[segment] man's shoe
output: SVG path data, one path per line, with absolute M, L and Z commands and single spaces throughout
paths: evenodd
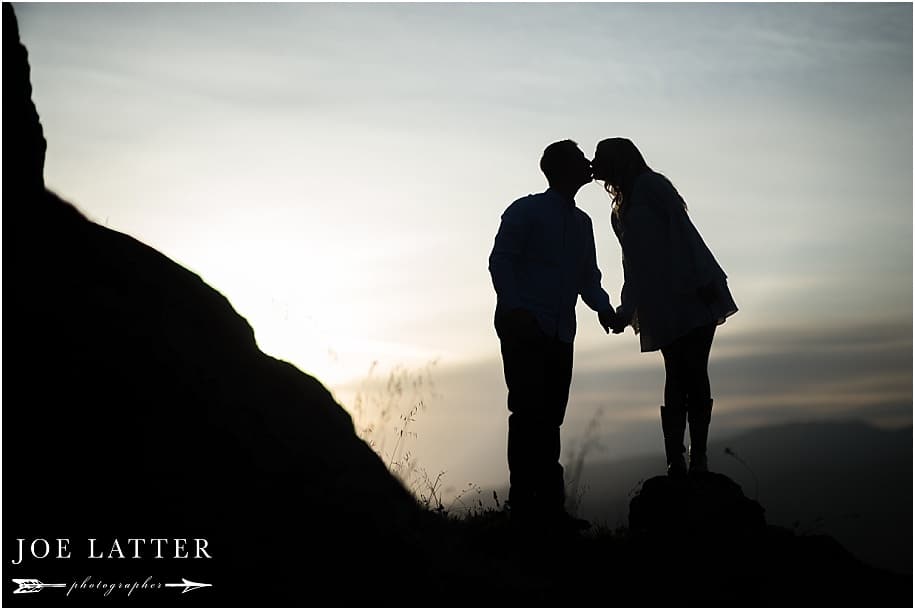
M 575 517 L 564 511 L 561 511 L 557 520 L 557 523 L 561 529 L 575 532 L 587 530 L 591 528 L 591 523 L 587 520 Z
M 522 506 L 523 507 L 517 507 L 513 505 L 509 505 L 509 517 L 511 522 L 525 525 L 537 520 L 537 515 L 531 508 Z

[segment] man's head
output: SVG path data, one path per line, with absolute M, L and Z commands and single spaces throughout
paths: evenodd
M 592 180 L 591 163 L 573 140 L 564 140 L 553 143 L 546 147 L 540 161 L 540 167 L 547 179 L 550 186 L 567 190 L 573 189 L 573 193 Z

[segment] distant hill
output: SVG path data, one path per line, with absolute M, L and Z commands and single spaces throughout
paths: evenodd
M 913 446 L 911 429 L 881 430 L 860 422 L 851 421 L 832 423 L 800 423 L 761 428 L 727 440 L 710 442 L 711 470 L 723 473 L 739 483 L 748 497 L 758 499 L 765 508 L 767 522 L 793 529 L 796 533 L 823 533 L 831 535 L 859 558 L 872 565 L 904 573 L 912 573 Z M 630 499 L 641 482 L 664 471 L 664 457 L 659 454 L 607 463 L 586 464 L 582 476 L 580 513 L 585 517 L 612 527 L 626 524 Z

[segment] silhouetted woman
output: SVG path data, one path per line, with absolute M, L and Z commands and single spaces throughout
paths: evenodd
M 612 200 L 611 222 L 623 253 L 624 284 L 613 327 L 616 334 L 630 324 L 640 337 L 641 352 L 661 350 L 665 367 L 664 405 L 660 407 L 668 474 L 676 477 L 686 473 L 684 437 L 687 420 L 690 428 L 689 473 L 707 472 L 707 438 L 713 403 L 708 374 L 708 361 L 716 326 L 738 310 L 727 286 L 726 276 L 690 220 L 685 202 L 668 179 L 650 168 L 635 145 L 629 139 L 613 138 L 599 142 L 592 162 L 594 179 L 602 180 Z

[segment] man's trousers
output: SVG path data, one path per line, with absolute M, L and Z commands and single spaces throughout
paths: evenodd
M 509 424 L 508 443 L 508 461 L 510 473 L 510 488 L 509 501 L 513 515 L 552 513 L 563 510 L 565 498 L 563 469 L 560 463 L 560 429 L 567 405 L 572 375 L 573 345 L 547 336 L 533 318 L 528 324 L 514 324 L 497 312 L 495 323 L 500 340 L 504 371 L 508 393 Z

